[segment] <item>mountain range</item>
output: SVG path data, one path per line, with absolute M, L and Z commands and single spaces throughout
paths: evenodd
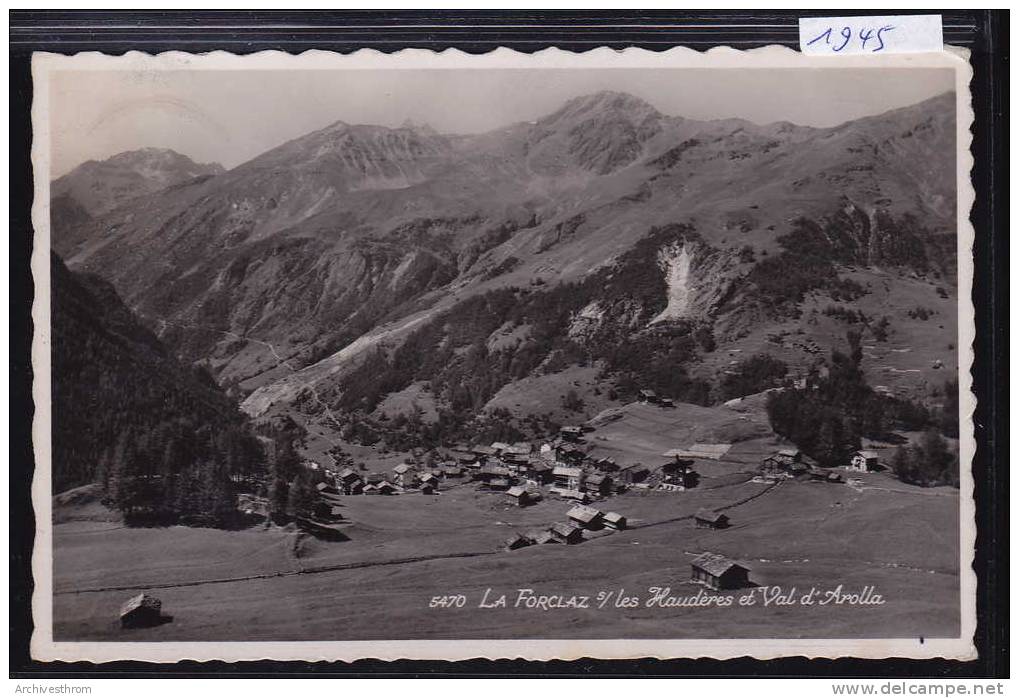
M 780 356 L 795 372 L 818 360 L 818 350 L 855 325 L 887 344 L 889 326 L 900 348 L 930 335 L 929 311 L 942 319 L 937 361 L 952 361 L 956 207 L 954 95 L 945 94 L 912 106 L 828 128 L 737 120 L 699 121 L 663 114 L 640 98 L 606 91 L 572 100 L 544 118 L 477 135 L 450 135 L 412 124 L 396 128 L 338 122 L 279 146 L 227 172 L 165 151 L 139 151 L 80 166 L 52 184 L 53 245 L 73 269 L 101 275 L 183 361 L 202 365 L 254 415 L 312 400 L 319 409 L 376 414 L 387 395 L 412 391 L 415 411 L 493 407 L 511 386 L 544 375 L 550 382 L 570 366 L 597 365 L 601 371 L 588 390 L 647 382 L 698 402 L 716 399 L 711 386 L 743 357 L 762 352 Z M 927 353 L 914 368 L 899 368 L 880 377 L 891 388 L 921 394 L 932 377 Z M 619 356 L 625 349 L 650 365 L 635 367 Z M 469 398 L 448 387 L 456 381 L 472 386 Z M 860 314 L 847 320 L 845 302 Z

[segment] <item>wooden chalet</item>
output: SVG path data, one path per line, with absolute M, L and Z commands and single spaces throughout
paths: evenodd
M 762 470 L 775 472 L 784 471 L 789 471 L 794 464 L 801 463 L 802 459 L 802 453 L 795 449 L 782 449 L 769 456 L 762 461 Z
M 407 463 L 401 463 L 393 468 L 393 482 L 401 487 L 409 487 L 415 483 L 417 476 L 416 470 L 414 465 Z
M 589 530 L 599 530 L 602 526 L 603 513 L 595 508 L 582 505 L 578 505 L 569 510 L 567 517 L 577 525 Z
M 560 443 L 555 448 L 555 455 L 556 461 L 569 466 L 578 466 L 583 463 L 586 457 L 585 453 L 578 445 L 570 443 Z
M 122 628 L 139 628 L 159 625 L 163 622 L 162 605 L 159 599 L 143 593 L 130 598 L 120 607 L 119 616 Z
M 730 518 L 725 514 L 705 509 L 701 509 L 694 515 L 695 527 L 702 528 L 721 529 L 729 527 Z
M 510 478 L 506 477 L 496 477 L 486 482 L 485 485 L 488 489 L 500 491 L 508 490 L 513 484 Z
M 673 463 L 667 463 L 662 469 L 663 481 L 664 483 L 688 489 L 696 487 L 700 478 L 699 474 L 683 461 L 681 464 Z
M 526 487 L 522 485 L 517 485 L 509 488 L 506 492 L 506 495 L 512 498 L 519 507 L 524 507 L 537 502 L 541 500 L 541 493 L 535 490 L 530 490 Z
M 329 483 L 325 482 L 321 482 L 315 485 L 316 491 L 320 494 L 338 494 L 336 487 Z
M 877 452 L 870 450 L 862 450 L 856 452 L 851 456 L 848 468 L 855 471 L 862 472 L 868 472 L 880 469 Z
M 490 483 L 496 479 L 509 479 L 511 476 L 511 472 L 506 466 L 500 465 L 486 464 L 479 469 L 474 475 L 474 479 L 486 483 Z
M 452 464 L 447 464 L 442 466 L 443 477 L 448 478 L 458 478 L 463 476 L 463 468 L 458 465 Z
M 617 530 L 624 530 L 627 526 L 627 521 L 626 517 L 616 512 L 609 512 L 605 514 L 604 513 L 603 522 L 606 527 Z
M 583 437 L 584 432 L 582 426 L 562 426 L 559 432 L 560 436 L 564 441 L 573 442 L 579 442 Z
M 532 540 L 529 538 L 521 534 L 515 534 L 506 540 L 503 545 L 505 549 L 510 551 L 515 550 L 532 545 Z
M 584 490 L 590 493 L 600 496 L 607 496 L 611 494 L 614 482 L 610 476 L 600 473 L 588 475 L 584 483 Z
M 705 553 L 695 558 L 691 563 L 691 580 L 705 585 L 716 590 L 740 589 L 750 586 L 749 569 L 723 556 L 711 553 Z
M 637 464 L 630 467 L 620 470 L 619 475 L 622 481 L 632 484 L 643 482 L 649 477 L 650 473 L 649 467 L 642 464 Z
M 558 465 L 554 467 L 552 472 L 554 484 L 561 489 L 574 490 L 580 491 L 584 477 L 584 473 L 581 468 L 562 465 Z
M 539 458 L 532 458 L 525 469 L 526 477 L 539 485 L 547 484 L 553 481 L 553 466 Z
M 576 544 L 583 541 L 583 533 L 582 529 L 568 523 L 560 523 L 553 524 L 548 530 L 551 534 L 562 543 L 569 544 Z
M 543 530 L 532 537 L 535 545 L 554 544 L 560 544 L 563 542 L 550 530 Z
M 659 402 L 659 398 L 655 391 L 648 389 L 641 389 L 638 394 L 638 398 L 640 402 L 652 404 L 656 404 Z

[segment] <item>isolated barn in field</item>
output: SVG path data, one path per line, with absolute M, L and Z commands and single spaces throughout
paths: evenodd
M 567 517 L 576 524 L 590 530 L 601 528 L 603 514 L 598 510 L 589 506 L 578 505 L 569 510 Z
M 556 537 L 560 542 L 568 544 L 576 544 L 583 541 L 583 534 L 582 529 L 567 523 L 557 523 L 552 525 L 549 529 L 552 535 Z
M 749 569 L 723 556 L 711 553 L 705 553 L 695 558 L 691 563 L 691 580 L 708 586 L 713 589 L 718 590 L 738 589 L 750 586 Z
M 848 468 L 855 471 L 864 472 L 879 470 L 878 455 L 875 451 L 867 450 L 862 450 L 854 453 L 851 457 Z
M 151 627 L 161 624 L 163 619 L 161 610 L 162 606 L 160 599 L 145 594 L 140 594 L 131 598 L 121 606 L 119 615 L 122 628 L 132 628 Z
M 724 514 L 705 509 L 701 509 L 695 514 L 694 518 L 696 527 L 701 528 L 723 529 L 729 527 L 729 517 Z
M 616 512 L 607 512 L 603 518 L 603 523 L 608 527 L 617 530 L 621 530 L 625 529 L 627 525 L 627 521 L 626 517 Z

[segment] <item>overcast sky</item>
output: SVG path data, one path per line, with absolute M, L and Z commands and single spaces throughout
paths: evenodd
M 547 115 L 573 97 L 602 90 L 623 91 L 641 97 L 666 114 L 701 119 L 741 117 L 761 124 L 783 120 L 803 125 L 828 126 L 918 102 L 955 88 L 952 70 L 886 69 L 839 70 L 723 70 L 691 69 L 547 70 L 323 71 L 55 72 L 51 86 L 51 117 L 52 176 L 57 177 L 83 162 L 146 146 L 171 148 L 201 162 L 218 162 L 230 169 L 277 145 L 337 121 L 397 126 L 409 119 L 445 133 L 476 133 Z

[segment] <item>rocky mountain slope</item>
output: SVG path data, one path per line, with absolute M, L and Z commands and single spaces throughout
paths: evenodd
M 481 405 L 502 386 L 489 384 L 466 400 L 440 392 L 458 376 L 481 380 L 496 359 L 517 365 L 499 380 L 516 380 L 577 361 L 599 362 L 618 374 L 623 349 L 665 367 L 657 380 L 638 370 L 631 380 L 655 380 L 701 399 L 715 373 L 729 371 L 719 352 L 777 348 L 795 366 L 817 358 L 788 339 L 770 340 L 766 328 L 804 335 L 803 346 L 844 333 L 846 322 L 824 313 L 842 303 L 866 308 L 864 328 L 892 313 L 905 343 L 920 322 L 895 300 L 915 297 L 921 310 L 955 293 L 954 96 L 944 95 L 913 106 L 826 129 L 731 120 L 702 122 L 662 114 L 644 101 L 621 93 L 601 93 L 572 100 L 546 118 L 475 136 L 443 135 L 411 125 L 397 129 L 339 123 L 297 139 L 219 176 L 190 180 L 55 232 L 54 244 L 74 268 L 104 274 L 152 327 L 187 360 L 205 364 L 220 382 L 248 395 L 244 408 L 255 414 L 300 399 L 357 411 L 414 382 L 437 381 L 433 397 L 446 404 Z M 423 353 L 446 357 L 431 370 L 392 369 L 409 337 Z M 386 390 L 350 373 L 367 360 L 387 377 Z M 903 296 L 898 288 L 908 281 L 927 288 Z
M 51 183 L 51 220 L 56 233 L 65 238 L 73 235 L 73 231 L 94 217 L 103 215 L 141 195 L 153 193 L 192 180 L 221 174 L 225 169 L 216 163 L 200 164 L 173 150 L 156 148 L 145 148 L 117 154 L 103 161 L 87 161 Z

